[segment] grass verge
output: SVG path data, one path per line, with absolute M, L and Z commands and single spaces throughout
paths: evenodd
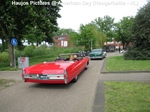
M 36 64 L 46 61 L 54 61 L 55 60 L 57 56 L 53 57 L 48 56 L 45 56 L 41 57 L 33 57 L 29 58 L 29 62 L 30 66 Z M 4 65 L 3 63 L 4 66 L 0 66 L 0 71 L 6 71 L 6 70 L 10 71 L 14 71 L 18 69 L 18 63 L 16 67 L 17 68 L 8 66 L 10 64 L 6 64 Z M 2 64 L 1 64 L 1 65 L 2 65 Z
M 114 57 L 109 57 L 106 61 L 106 71 L 134 71 L 132 70 L 137 71 L 150 70 L 150 60 L 124 60 L 123 56 L 112 56 Z
M 128 82 L 105 82 L 105 112 L 150 112 L 150 96 L 149 98 L 150 92 L 150 83 L 146 83 Z
M 0 79 L 0 90 L 1 90 L 14 84 L 15 83 L 17 82 L 15 80 L 5 79 Z

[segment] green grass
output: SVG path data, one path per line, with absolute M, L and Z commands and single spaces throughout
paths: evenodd
M 146 83 L 128 82 L 105 82 L 105 112 L 150 112 L 150 83 Z
M 4 62 L 2 63 L 1 61 L 0 66 L 0 71 L 5 71 L 6 70 L 13 71 L 18 70 L 14 67 L 10 67 L 9 64 L 10 63 L 6 63 Z
M 46 61 L 54 61 L 55 60 L 57 56 L 53 57 L 48 56 L 44 56 L 40 57 L 39 56 L 35 57 L 29 58 L 29 62 L 30 66 L 36 64 Z M 5 66 L 0 66 L 0 71 L 4 71 L 9 70 L 10 71 L 14 71 L 18 69 L 18 63 L 15 69 L 15 67 L 11 67 L 7 66 L 10 64 L 2 64 Z
M 123 56 L 112 56 L 114 57 L 109 57 L 106 61 L 106 71 L 133 71 L 131 70 L 139 71 L 146 70 L 150 70 L 150 60 L 124 60 Z

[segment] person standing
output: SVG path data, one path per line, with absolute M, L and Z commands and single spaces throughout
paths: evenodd
M 121 49 L 119 45 L 119 54 Z

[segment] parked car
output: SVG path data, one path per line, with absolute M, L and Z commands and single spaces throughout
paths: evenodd
M 103 51 L 103 49 L 93 49 L 89 54 L 89 56 L 91 60 L 94 59 L 102 59 L 106 57 L 106 53 L 107 52 Z
M 120 53 L 125 53 L 127 51 L 125 50 L 121 50 Z
M 89 62 L 89 58 L 87 57 L 76 57 L 78 56 L 74 53 L 70 53 L 70 54 L 63 54 L 59 55 L 59 59 L 58 57 L 55 61 L 51 62 L 45 62 L 28 67 L 23 69 L 22 73 L 22 77 L 25 82 L 41 83 L 54 84 L 67 84 L 72 81 L 76 82 L 78 78 L 78 75 L 84 70 L 88 68 Z M 70 58 L 60 58 L 62 56 L 68 56 L 70 55 Z

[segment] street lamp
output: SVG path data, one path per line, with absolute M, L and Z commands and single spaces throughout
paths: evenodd
M 91 44 L 91 52 L 92 50 L 92 45 L 93 47 L 92 43 L 92 39 L 90 40 Z

